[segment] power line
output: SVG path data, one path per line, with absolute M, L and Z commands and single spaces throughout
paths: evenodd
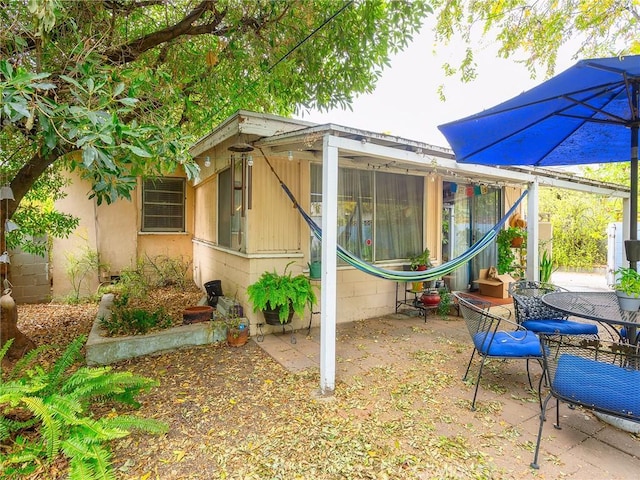
M 269 73 L 276 67 L 285 60 L 305 43 L 310 39 L 345 10 L 354 3 L 354 0 L 349 0 L 339 9 L 325 20 L 309 34 L 295 45 L 272 65 L 266 69 L 263 73 Z M 244 88 L 243 90 L 232 97 L 221 107 L 212 113 L 205 121 L 206 124 L 212 117 L 216 116 L 230 105 L 249 89 L 253 89 L 260 79 L 256 79 Z

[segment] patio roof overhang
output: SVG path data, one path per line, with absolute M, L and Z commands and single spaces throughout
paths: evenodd
M 339 145 L 341 161 L 346 161 L 358 165 L 384 167 L 390 170 L 441 174 L 445 177 L 468 179 L 473 182 L 485 181 L 505 185 L 527 185 L 537 180 L 538 185 L 574 190 L 620 198 L 629 198 L 630 187 L 585 178 L 565 169 L 555 169 L 535 167 L 494 167 L 479 165 L 457 163 L 450 149 L 397 137 L 331 124 L 310 127 L 257 140 L 253 145 L 278 153 L 291 150 L 297 154 L 305 153 L 319 160 L 322 154 L 322 140 L 325 135 L 331 135 Z

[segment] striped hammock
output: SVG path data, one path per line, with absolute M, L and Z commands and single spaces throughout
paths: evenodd
M 501 220 L 477 242 L 459 256 L 449 261 L 427 270 L 421 271 L 402 271 L 385 269 L 368 263 L 356 256 L 337 244 L 337 254 L 340 259 L 359 270 L 365 273 L 384 279 L 400 282 L 428 281 L 438 279 L 462 266 L 489 246 L 507 221 L 515 211 L 528 192 L 526 189 Z M 321 229 L 299 204 L 294 196 L 277 174 L 266 157 L 266 161 L 285 192 L 309 226 L 314 236 L 321 241 L 322 235 Z

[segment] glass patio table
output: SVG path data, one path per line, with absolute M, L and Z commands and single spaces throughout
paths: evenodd
M 621 310 L 615 292 L 552 292 L 542 296 L 542 302 L 551 307 L 573 316 L 584 318 L 611 325 L 625 326 L 627 341 L 631 344 L 637 344 L 637 332 L 640 325 L 640 311 L 633 312 Z

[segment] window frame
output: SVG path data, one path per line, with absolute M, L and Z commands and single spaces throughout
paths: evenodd
M 142 180 L 141 230 L 141 232 L 148 233 L 184 233 L 186 230 L 186 179 L 183 177 L 149 177 Z M 180 211 L 180 215 L 166 215 L 166 209 L 164 217 L 178 219 L 171 226 L 163 225 L 150 225 L 151 219 L 159 217 L 159 214 L 150 212 L 152 205 L 160 209 L 170 206 L 179 207 Z M 179 196 L 180 201 L 151 201 L 148 197 L 151 192 L 158 194 L 174 195 L 176 200 Z M 179 185 L 180 189 L 164 189 L 158 188 L 158 183 L 167 185 L 168 184 L 175 186 Z

